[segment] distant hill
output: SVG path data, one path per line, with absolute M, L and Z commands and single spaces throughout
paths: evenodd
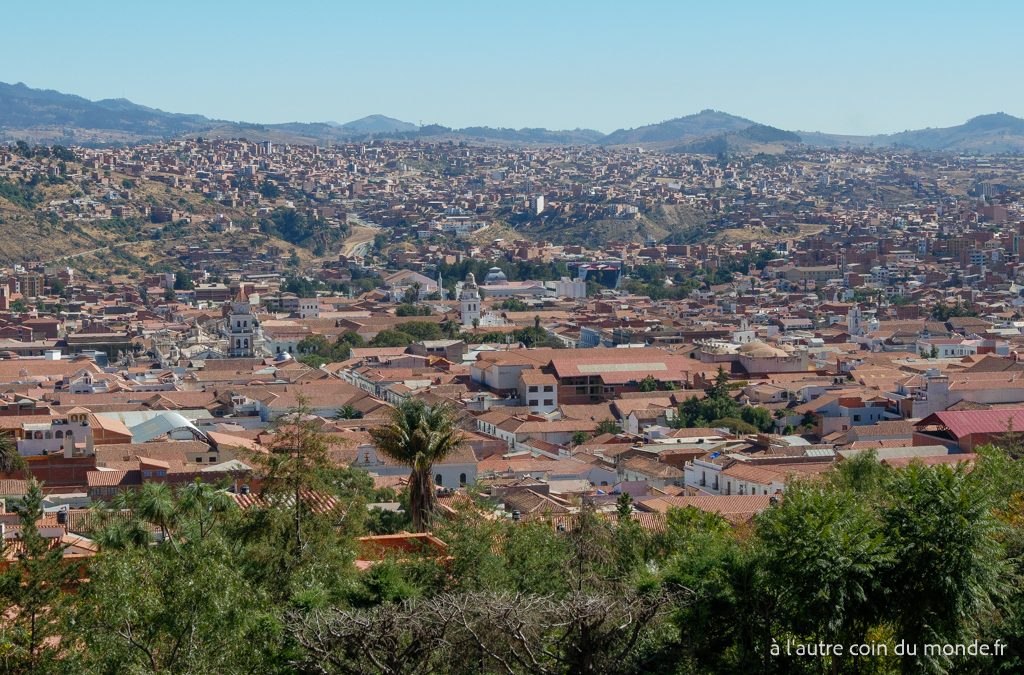
M 377 134 L 411 132 L 418 130 L 418 125 L 382 115 L 374 114 L 342 124 L 328 123 L 354 135 L 367 134 Z
M 755 124 L 738 131 L 698 139 L 670 148 L 668 152 L 675 152 L 705 154 L 756 153 L 762 152 L 769 153 L 782 152 L 788 147 L 801 144 L 801 137 L 796 133 L 761 124 Z
M 454 129 L 437 125 L 429 125 L 421 128 L 415 137 L 420 138 L 443 137 L 447 139 L 485 142 L 550 144 L 559 145 L 587 145 L 599 142 L 605 135 L 600 132 L 588 129 L 560 130 L 551 130 L 540 128 L 524 128 L 520 129 L 481 127 L 470 127 Z
M 211 127 L 215 122 L 200 115 L 177 114 L 139 105 L 124 99 L 112 99 L 93 101 L 77 96 L 50 90 L 33 89 L 21 83 L 13 84 L 0 83 L 0 139 L 10 140 L 20 138 L 49 142 L 60 140 L 95 142 L 139 142 L 173 137 Z
M 606 135 L 592 129 L 550 130 L 542 128 L 500 128 L 472 126 L 459 129 L 436 124 L 422 126 L 377 114 L 346 122 L 295 122 L 268 124 L 219 120 L 196 114 L 171 113 L 120 99 L 93 101 L 78 96 L 16 84 L 0 83 L 0 142 L 23 140 L 33 143 L 93 145 L 133 144 L 180 137 L 237 138 L 299 144 L 322 144 L 375 138 L 505 144 L 640 146 L 658 150 L 707 154 L 781 152 L 800 144 L 819 147 L 894 147 L 922 150 L 979 153 L 1024 153 L 1024 120 L 1001 112 L 978 116 L 959 126 L 913 130 L 872 136 L 859 136 L 812 132 L 790 132 L 727 113 L 709 109 L 693 114 L 631 129 L 620 129 Z
M 622 129 L 615 131 L 601 139 L 600 143 L 604 145 L 637 145 L 668 144 L 677 145 L 694 139 L 713 137 L 743 130 L 756 125 L 753 121 L 723 112 L 707 109 L 698 113 L 632 129 Z
M 848 136 L 832 134 L 798 132 L 803 142 L 812 145 L 836 147 L 849 146 L 863 146 L 880 147 L 893 146 L 924 150 L 983 153 L 983 154 L 1024 152 L 1024 120 L 1002 112 L 975 117 L 960 125 L 943 128 L 930 128 L 871 136 Z

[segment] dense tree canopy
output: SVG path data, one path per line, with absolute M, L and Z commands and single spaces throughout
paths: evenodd
M 1024 596 L 1019 581 L 1024 539 L 1024 470 L 1009 452 L 983 447 L 976 465 L 886 467 L 869 452 L 844 461 L 828 474 L 809 482 L 796 482 L 750 523 L 738 525 L 696 509 L 671 509 L 658 528 L 642 527 L 626 494 L 603 510 L 585 498 L 571 517 L 491 518 L 495 506 L 481 495 L 440 516 L 431 510 L 430 467 L 460 443 L 450 410 L 415 401 L 396 409 L 395 419 L 374 438 L 382 452 L 415 469 L 411 496 L 375 489 L 368 474 L 332 464 L 327 440 L 302 408 L 274 423 L 268 452 L 253 458 L 264 478 L 243 509 L 222 486 L 194 483 L 174 489 L 157 483 L 119 498 L 112 509 L 97 510 L 99 554 L 76 567 L 61 563 L 61 549 L 48 547 L 35 529 L 42 514 L 42 489 L 32 482 L 27 500 L 16 505 L 25 553 L 0 573 L 0 599 L 8 609 L 0 639 L 3 672 L 638 673 L 958 673 L 1020 672 L 1024 665 Z M 426 547 L 359 568 L 353 563 L 363 552 L 357 536 L 413 529 L 413 518 L 448 546 L 443 556 Z M 778 649 L 785 644 L 881 644 L 889 655 L 801 657 Z M 925 653 L 923 645 L 998 641 L 1009 646 L 1002 658 Z M 404 511 L 385 518 L 366 505 L 398 500 Z M 922 646 L 916 654 L 898 657 L 893 650 L 900 641 Z M 69 585 L 70 577 L 88 576 L 89 583 Z

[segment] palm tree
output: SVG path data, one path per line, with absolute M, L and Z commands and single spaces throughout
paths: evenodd
M 14 473 L 25 468 L 25 460 L 19 455 L 16 444 L 10 434 L 4 433 L 0 433 L 0 476 Z
M 103 550 L 144 547 L 152 543 L 152 534 L 148 525 L 137 518 L 122 519 L 104 507 L 98 507 L 95 512 L 103 524 L 93 537 Z
M 178 491 L 178 512 L 184 516 L 189 516 L 190 526 L 200 538 L 205 537 L 210 531 L 214 523 L 235 508 L 234 500 L 228 495 L 227 491 L 210 484 L 201 482 L 197 479 Z
M 134 504 L 137 515 L 143 520 L 159 527 L 161 531 L 163 541 L 169 541 L 171 537 L 171 529 L 178 517 L 177 508 L 173 492 L 166 483 L 145 482 L 134 497 Z
M 446 317 L 440 324 L 440 327 L 444 335 L 445 335 L 449 338 L 454 338 L 458 332 L 458 325 L 450 318 Z
M 338 409 L 334 416 L 334 419 L 341 420 L 346 420 L 359 419 L 363 417 L 363 413 L 350 404 L 345 404 Z
M 428 406 L 420 399 L 408 399 L 392 411 L 391 424 L 369 430 L 378 450 L 386 456 L 411 468 L 409 483 L 409 501 L 414 530 L 418 532 L 426 531 L 430 524 L 436 499 L 432 473 L 433 465 L 443 460 L 462 446 L 464 439 L 460 431 L 456 428 L 454 410 L 446 403 Z

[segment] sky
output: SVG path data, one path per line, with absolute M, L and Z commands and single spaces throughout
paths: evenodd
M 90 99 L 121 98 L 170 111 L 252 122 L 346 121 L 378 113 L 417 123 L 514 127 L 590 128 L 605 132 L 657 122 L 713 108 L 790 130 L 867 134 L 958 124 L 975 115 L 1000 111 L 1024 117 L 1024 87 L 1019 86 L 1024 55 L 1024 2 L 873 1 L 689 0 L 664 1 L 486 0 L 246 1 L 49 1 L 5 5 L 0 81 L 76 94 Z

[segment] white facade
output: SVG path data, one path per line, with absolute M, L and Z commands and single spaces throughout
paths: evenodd
M 473 274 L 469 273 L 466 280 L 462 286 L 459 298 L 460 302 L 460 316 L 462 327 L 472 327 L 474 320 L 479 321 L 481 315 L 480 304 L 480 294 Z
M 557 297 L 573 299 L 585 298 L 587 293 L 586 283 L 580 279 L 570 280 L 566 276 L 557 281 L 549 282 L 546 284 L 549 289 L 553 290 Z
M 259 350 L 258 343 L 260 339 L 258 321 L 251 307 L 247 302 L 231 302 L 227 317 L 228 357 L 252 357 L 258 354 Z
M 299 317 L 303 319 L 320 317 L 320 304 L 318 298 L 299 298 Z

